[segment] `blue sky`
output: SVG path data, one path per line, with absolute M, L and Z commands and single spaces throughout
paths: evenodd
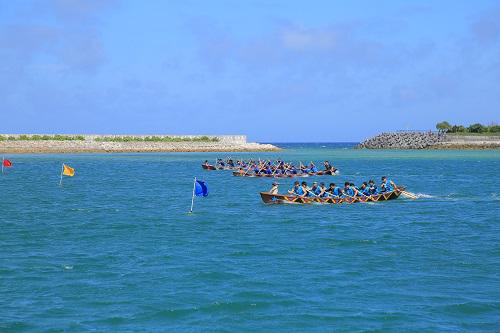
M 11 133 L 190 134 L 246 134 L 254 141 L 358 141 L 382 131 L 405 129 L 430 129 L 440 120 L 464 124 L 498 122 L 500 113 L 500 1 L 325 1 L 257 0 L 252 1 L 220 0 L 147 1 L 103 0 L 50 0 L 0 1 L 0 132 Z

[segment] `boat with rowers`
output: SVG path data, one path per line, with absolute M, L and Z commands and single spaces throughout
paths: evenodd
M 250 164 L 248 168 L 240 167 L 237 171 L 233 171 L 233 175 L 239 177 L 257 177 L 280 178 L 309 177 L 311 176 L 338 175 L 339 173 L 338 169 L 334 167 L 327 161 L 324 162 L 324 170 L 319 170 L 312 160 L 307 167 L 300 162 L 299 167 L 295 167 L 292 163 L 286 163 L 282 161 L 277 161 L 277 163 L 271 163 L 269 160 L 264 162 Z
M 279 194 L 278 185 L 275 181 L 270 191 L 266 192 L 260 192 L 261 200 L 267 204 L 332 204 L 374 202 L 385 201 L 397 199 L 401 195 L 413 199 L 418 198 L 415 194 L 406 191 L 404 186 L 397 186 L 386 177 L 382 177 L 381 191 L 379 192 L 371 180 L 369 186 L 366 181 L 359 189 L 352 183 L 346 182 L 343 189 L 337 188 L 333 182 L 327 190 L 323 182 L 318 186 L 317 182 L 314 182 L 312 187 L 308 187 L 306 182 L 302 182 L 301 186 L 299 182 L 295 182 L 291 190 L 286 194 Z
M 253 177 L 276 178 L 290 178 L 301 177 L 322 176 L 329 175 L 333 176 L 338 175 L 338 172 L 331 171 L 325 170 L 321 170 L 316 172 L 312 172 L 282 173 L 277 173 L 273 172 L 269 173 L 261 172 L 257 173 L 253 172 L 247 172 L 242 169 L 237 170 L 239 171 L 233 171 L 233 176 L 242 177 Z
M 260 192 L 260 195 L 263 202 L 267 204 L 334 204 L 366 202 L 376 202 L 397 199 L 405 188 L 403 187 L 398 187 L 398 189 L 392 191 L 369 196 L 349 197 L 305 197 L 289 194 L 273 194 L 269 192 Z
M 245 161 L 241 160 L 236 161 L 236 163 L 231 159 L 224 160 L 219 158 L 218 158 L 215 165 L 210 164 L 207 159 L 202 165 L 201 165 L 203 169 L 208 170 L 238 170 L 240 167 L 248 165 Z

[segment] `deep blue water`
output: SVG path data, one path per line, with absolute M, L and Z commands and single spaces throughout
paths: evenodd
M 200 162 L 230 155 L 211 153 L 80 155 L 9 155 L 14 164 L 0 179 L 0 332 L 7 332 L 326 332 L 499 332 L 500 322 L 500 195 L 498 189 L 500 151 L 372 151 L 347 149 L 353 145 L 309 144 L 292 144 L 282 153 L 231 154 L 234 159 L 241 156 L 258 158 L 279 157 L 293 161 L 329 160 L 342 171 L 340 176 L 315 178 L 325 182 L 361 181 L 386 175 L 421 196 L 418 200 L 399 199 L 391 202 L 370 204 L 309 206 L 281 205 L 267 206 L 261 203 L 258 192 L 268 189 L 272 180 L 232 177 L 230 173 L 202 171 Z M 194 214 L 187 214 L 190 204 L 193 175 L 207 181 L 211 194 L 206 198 L 196 198 Z M 64 186 L 58 186 L 61 161 L 76 168 L 76 177 L 64 179 Z M 281 180 L 283 192 L 292 182 Z

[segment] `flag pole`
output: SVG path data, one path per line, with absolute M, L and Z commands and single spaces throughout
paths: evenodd
M 195 191 L 196 185 L 196 177 L 194 177 L 193 187 L 192 196 L 192 200 L 191 204 L 190 213 L 192 213 L 194 204 Z
M 59 185 L 62 186 L 63 173 L 64 169 L 64 164 L 63 162 L 61 170 L 60 181 Z

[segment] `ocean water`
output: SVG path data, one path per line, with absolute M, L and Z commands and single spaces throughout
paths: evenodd
M 284 152 L 227 154 L 213 153 L 140 154 L 23 155 L 8 156 L 15 164 L 0 179 L 0 332 L 422 332 L 500 332 L 500 195 L 498 183 L 500 151 L 361 151 L 350 149 L 351 144 L 287 144 Z M 234 158 L 259 158 L 279 157 L 292 161 L 329 160 L 340 169 L 342 175 L 306 179 L 330 182 L 361 181 L 386 175 L 419 195 L 419 200 L 399 199 L 390 202 L 346 205 L 263 205 L 257 192 L 269 189 L 272 180 L 234 177 L 228 172 L 203 171 L 200 162 L 230 155 Z M 196 198 L 194 214 L 188 214 L 194 175 L 206 181 L 211 192 L 207 198 Z M 76 169 L 76 177 L 64 179 L 62 188 L 58 184 L 62 161 Z M 292 180 L 281 180 L 281 192 L 289 187 Z

